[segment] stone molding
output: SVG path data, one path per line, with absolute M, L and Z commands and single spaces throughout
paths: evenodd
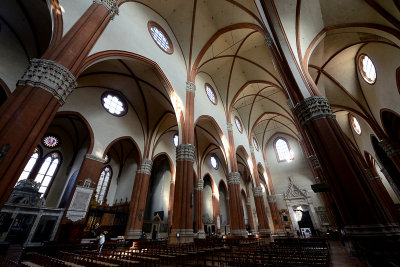
M 227 181 L 228 185 L 231 184 L 240 184 L 240 173 L 238 172 L 230 172 L 228 175 Z
M 254 187 L 253 189 L 253 193 L 255 197 L 260 197 L 260 196 L 262 197 L 264 193 L 263 194 L 263 189 L 260 185 L 259 187 Z
M 21 86 L 26 86 L 39 87 L 53 94 L 54 97 L 59 101 L 60 105 L 63 105 L 69 95 L 77 85 L 76 79 L 71 72 L 67 68 L 60 64 L 54 61 L 45 59 L 37 59 L 35 58 L 30 60 L 30 65 L 16 85 Z
M 287 99 L 287 104 L 290 109 L 293 109 L 294 107 L 292 102 L 290 98 Z
M 204 181 L 203 179 L 199 179 L 197 184 L 197 188 L 196 186 L 195 190 L 202 191 L 203 191 L 204 187 Z
M 233 127 L 232 123 L 229 123 L 228 121 L 227 126 L 227 130 L 229 131 L 233 131 Z
M 269 203 L 276 203 L 277 202 L 276 195 L 268 195 L 267 198 Z
M 187 161 L 194 162 L 195 160 L 195 146 L 191 144 L 180 144 L 182 145 L 178 145 L 176 149 L 176 161 Z
M 247 201 L 246 204 L 246 206 L 251 206 L 251 202 L 249 201 Z
M 380 179 L 380 177 L 376 176 L 375 177 L 370 169 L 364 169 L 364 173 L 369 180 Z
M 271 230 L 269 229 L 259 229 L 259 233 L 261 234 L 265 234 L 263 235 L 267 234 L 271 234 Z
M 195 83 L 188 81 L 186 81 L 186 91 L 189 92 L 195 93 L 196 89 Z
M 310 161 L 314 170 L 316 170 L 321 168 L 318 158 L 314 155 L 310 155 L 309 158 Z
M 109 11 L 110 18 L 112 21 L 114 17 L 119 14 L 119 9 L 116 0 L 94 0 L 93 3 L 101 4 L 102 5 Z
M 152 165 L 152 160 L 148 159 L 143 159 L 140 167 L 137 171 L 137 173 L 143 173 L 141 174 L 151 175 Z
M 235 236 L 242 236 L 246 237 L 248 236 L 247 231 L 246 229 L 235 229 L 231 231 L 232 235 Z
M 382 148 L 389 158 L 393 157 L 397 155 L 400 155 L 400 150 L 394 148 L 390 141 L 388 139 L 384 139 L 379 142 L 379 146 Z
M 303 126 L 311 121 L 322 118 L 328 118 L 335 119 L 336 116 L 334 115 L 326 97 L 320 96 L 312 96 L 305 99 L 301 102 L 297 104 L 294 109 L 297 116 L 302 126 Z
M 267 30 L 265 37 L 264 42 L 267 47 L 270 48 L 273 46 L 273 40 L 271 36 Z
M 172 180 L 171 179 L 170 184 L 175 184 L 175 180 Z
M 250 153 L 253 154 L 254 154 L 254 146 L 249 146 Z
M 347 236 L 354 237 L 365 237 L 369 238 L 372 237 L 382 237 L 386 236 L 391 237 L 396 236 L 400 236 L 400 228 L 399 224 L 395 223 L 390 223 L 388 224 L 383 224 L 361 225 L 357 225 L 345 226 L 344 229 Z
M 97 156 L 90 154 L 86 154 L 85 157 L 86 158 L 100 162 L 104 164 L 106 161 L 105 159 L 97 157 Z

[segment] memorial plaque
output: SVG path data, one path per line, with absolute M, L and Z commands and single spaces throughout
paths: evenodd
M 80 186 L 77 186 L 75 191 L 69 208 L 67 212 L 66 217 L 70 220 L 74 222 L 78 221 L 84 218 L 85 218 L 87 210 L 89 206 L 90 202 L 93 192 L 93 188 L 89 188 Z

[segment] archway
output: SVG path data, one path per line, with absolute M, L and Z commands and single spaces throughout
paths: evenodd
M 214 209 L 213 188 L 213 182 L 210 176 L 206 175 L 203 179 L 204 180 L 203 199 L 203 214 L 202 219 L 204 226 L 204 230 L 206 234 L 210 236 L 212 234 L 216 232 L 216 223 L 214 217 Z
M 143 227 L 142 229 L 147 235 L 153 239 L 166 238 L 168 237 L 168 222 L 169 216 L 168 212 L 169 206 L 171 171 L 171 167 L 168 159 L 166 155 L 162 154 L 155 159 L 154 161 L 150 178 L 150 182 L 147 196 Z

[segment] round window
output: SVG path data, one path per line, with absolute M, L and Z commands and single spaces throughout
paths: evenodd
M 358 65 L 359 70 L 363 78 L 367 83 L 371 84 L 375 83 L 377 76 L 376 70 L 374 64 L 371 59 L 367 55 L 363 54 L 359 56 Z
M 122 116 L 126 114 L 127 112 L 127 106 L 126 102 L 122 96 L 122 95 L 111 92 L 105 92 L 102 97 L 102 104 L 105 109 L 111 114 L 117 116 Z
M 243 131 L 242 125 L 238 117 L 236 115 L 235 118 L 235 123 L 237 127 L 237 128 L 241 134 Z
M 169 37 L 165 31 L 160 25 L 153 21 L 149 21 L 148 26 L 149 31 L 153 39 L 158 46 L 165 52 L 169 54 L 173 54 L 173 48 L 172 43 Z
M 46 147 L 50 148 L 54 148 L 60 145 L 60 140 L 58 136 L 54 135 L 45 135 L 42 140 L 42 144 Z
M 360 125 L 358 121 L 354 116 L 350 115 L 350 120 L 353 128 L 355 132 L 359 135 L 361 135 L 361 129 Z
M 214 153 L 212 156 L 211 154 L 210 161 L 210 162 L 212 166 L 214 169 L 218 169 L 219 165 L 218 164 L 218 160 L 216 155 Z
M 217 98 L 214 90 L 210 84 L 205 84 L 205 89 L 208 97 L 211 102 L 215 105 L 217 104 Z
M 177 147 L 179 143 L 179 137 L 177 133 L 175 133 L 173 137 L 173 142 L 175 147 Z

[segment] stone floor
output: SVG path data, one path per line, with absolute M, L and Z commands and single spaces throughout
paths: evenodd
M 348 250 L 349 250 L 348 245 L 346 247 L 341 244 L 341 242 L 337 241 L 329 241 L 330 245 L 330 249 L 331 265 L 333 267 L 365 267 L 368 265 L 363 262 L 358 259 L 358 258 L 350 256 Z

